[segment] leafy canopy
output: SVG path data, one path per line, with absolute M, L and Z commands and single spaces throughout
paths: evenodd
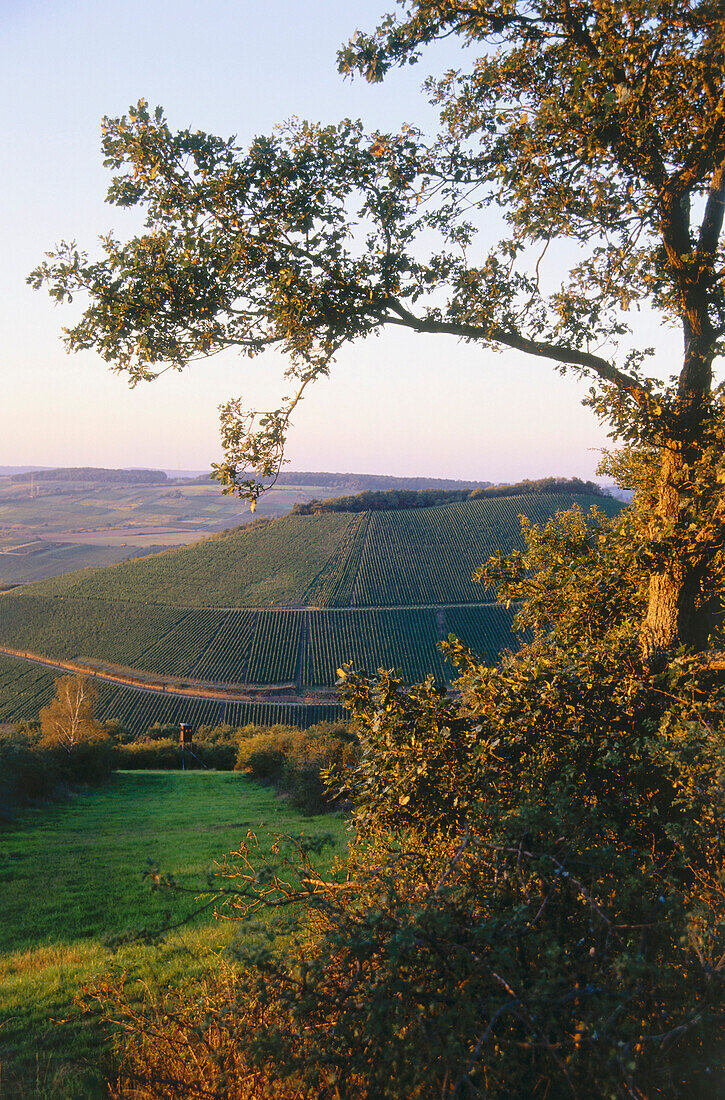
M 55 696 L 48 705 L 40 711 L 41 745 L 61 747 L 70 755 L 82 744 L 107 739 L 109 733 L 95 718 L 97 691 L 92 681 L 87 677 L 80 675 L 69 675 L 58 678 L 55 683 Z
M 238 398 L 221 408 L 225 459 L 216 476 L 255 500 L 260 490 L 248 473 L 267 478 L 279 469 L 289 417 L 309 382 L 326 373 L 340 345 L 392 325 L 474 341 L 483 347 L 517 349 L 594 378 L 600 387 L 594 406 L 622 432 L 652 440 L 690 404 L 706 405 L 712 361 L 721 350 L 725 321 L 721 232 L 725 191 L 725 26 L 718 0 L 623 0 L 573 4 L 568 0 L 509 0 L 502 2 L 411 0 L 370 35 L 358 34 L 339 56 L 340 71 L 379 81 L 393 65 L 417 61 L 423 47 L 436 38 L 457 34 L 471 49 L 461 55 L 470 68 L 429 81 L 426 90 L 441 112 L 441 132 L 429 140 L 411 126 L 398 133 L 366 132 L 359 121 L 324 127 L 294 120 L 248 146 L 198 131 L 171 131 L 162 112 L 141 101 L 123 118 L 103 120 L 104 161 L 114 173 L 107 200 L 118 207 L 140 206 L 146 213 L 146 231 L 124 243 L 110 235 L 102 239 L 102 259 L 92 260 L 72 243 L 61 245 L 29 278 L 60 301 L 82 291 L 91 301 L 80 322 L 65 333 L 70 349 L 93 348 L 134 382 L 232 346 L 251 356 L 275 345 L 287 356 L 291 394 L 276 409 L 261 415 L 246 411 Z M 697 346 L 676 394 L 641 376 L 647 349 L 631 347 L 628 311 L 645 303 L 685 328 L 685 341 Z M 560 277 L 570 252 L 558 245 L 573 241 L 577 258 Z M 488 248 L 491 227 L 504 229 L 501 241 Z

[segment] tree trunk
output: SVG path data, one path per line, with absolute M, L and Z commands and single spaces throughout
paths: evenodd
M 683 499 L 681 486 L 689 464 L 695 456 L 688 452 L 698 449 L 671 439 L 663 451 L 655 511 L 655 519 L 650 532 L 663 550 L 663 567 L 650 575 L 648 607 L 641 634 L 646 663 L 654 670 L 662 668 L 681 645 L 698 653 L 707 649 L 709 637 L 714 627 L 718 601 L 709 584 L 712 559 L 717 547 L 694 542 L 693 532 L 688 530 L 692 521 L 698 522 Z M 689 497 L 690 486 L 685 486 L 685 492 Z

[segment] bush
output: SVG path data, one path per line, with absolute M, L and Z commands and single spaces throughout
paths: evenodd
M 106 719 L 102 724 L 113 744 L 127 744 L 134 740 L 134 734 L 129 730 L 117 719 Z
M 195 770 L 203 767 L 221 771 L 230 771 L 234 769 L 237 753 L 236 743 L 194 741 L 192 753 L 187 749 L 182 757 L 177 728 L 175 737 L 148 737 L 120 746 L 116 750 L 116 767 L 123 769 L 134 770 L 157 769 L 178 769 Z
M 52 797 L 56 794 L 62 778 L 54 756 L 49 752 L 35 749 L 28 738 L 22 735 L 5 734 L 0 739 L 0 817 L 9 820 L 20 805 Z
M 28 726 L 0 734 L 0 819 L 10 820 L 19 807 L 32 803 L 57 798 L 70 788 L 82 785 L 95 785 L 106 780 L 115 766 L 115 749 L 107 739 L 78 744 L 70 754 L 58 746 L 50 747 L 39 744 L 39 730 Z
M 175 739 L 169 738 L 147 737 L 122 746 L 117 747 L 117 768 L 127 770 L 166 769 L 180 769 L 182 765 L 178 733 Z
M 326 782 L 326 774 L 330 769 L 345 770 L 356 761 L 358 754 L 356 739 L 347 724 L 322 722 L 303 730 L 281 725 L 249 733 L 240 743 L 235 767 L 256 779 L 271 783 L 297 807 L 308 813 L 322 813 L 334 807 L 335 795 Z
M 117 766 L 117 749 L 108 737 L 100 737 L 95 741 L 77 743 L 71 755 L 58 748 L 52 750 L 62 774 L 73 784 L 97 784 L 106 780 Z
M 144 738 L 138 740 L 151 741 L 160 741 L 175 740 L 178 745 L 179 739 L 179 724 L 173 724 L 165 725 L 160 723 L 156 723 L 148 728 Z
M 250 729 L 254 731 L 258 727 L 245 727 L 239 728 L 226 723 L 214 726 L 200 725 L 197 732 L 197 736 L 200 742 L 207 744 L 216 744 L 220 742 L 230 744 L 236 745 L 240 739 L 246 735 L 244 731 Z
M 237 754 L 237 744 L 219 740 L 219 742 L 200 740 L 194 743 L 194 750 L 200 762 L 208 768 L 220 771 L 231 771 L 235 769 Z

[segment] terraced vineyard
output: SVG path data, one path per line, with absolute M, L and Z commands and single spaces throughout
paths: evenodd
M 56 660 L 99 658 L 112 670 L 114 665 L 186 680 L 234 686 L 292 685 L 301 690 L 329 686 L 335 682 L 337 667 L 350 660 L 357 668 L 399 667 L 408 679 L 420 679 L 431 671 L 441 680 L 448 674 L 436 645 L 451 632 L 464 637 L 472 646 L 494 659 L 505 645 L 511 645 L 510 623 L 514 614 L 495 604 L 474 607 L 371 609 L 309 609 L 225 611 L 210 609 L 185 609 L 153 645 L 144 648 L 138 619 L 154 621 L 157 608 L 127 606 L 123 617 L 109 623 L 92 651 L 61 642 L 63 615 L 68 614 L 69 631 L 86 614 L 89 618 L 98 611 L 96 601 L 62 600 L 8 596 L 1 605 L 4 610 L 14 604 L 12 615 L 0 616 L 0 645 Z M 36 626 L 52 613 L 55 629 L 54 644 L 47 644 Z M 169 618 L 162 614 L 159 621 L 166 627 Z
M 249 724 L 268 725 L 279 723 L 305 728 L 319 721 L 337 719 L 344 715 L 343 707 L 327 704 L 223 701 L 135 690 L 98 681 L 99 714 L 104 720 L 117 719 L 134 734 L 142 735 L 154 724 L 171 725 L 186 722 L 196 727 L 228 724 L 237 727 Z M 55 673 L 17 659 L 0 656 L 0 722 L 16 722 L 36 719 L 39 711 L 53 697 Z
M 137 733 L 155 722 L 189 721 L 192 725 L 255 721 L 288 721 L 299 725 L 339 713 L 331 694 L 338 666 L 350 660 L 361 669 L 399 668 L 408 680 L 419 680 L 429 673 L 448 681 L 456 672 L 445 665 L 436 644 L 451 632 L 492 661 L 517 643 L 510 630 L 513 613 L 492 602 L 492 595 L 471 581 L 472 571 L 498 549 L 508 550 L 521 544 L 519 514 L 540 523 L 573 502 L 614 513 L 621 507 L 611 499 L 535 495 L 470 501 L 441 507 L 404 511 L 286 517 L 266 526 L 152 557 L 26 586 L 0 597 L 0 645 L 58 660 L 91 659 L 144 671 L 145 677 L 174 676 L 197 682 L 197 692 L 210 683 L 268 696 L 265 702 L 188 698 L 105 683 L 101 689 L 102 717 L 117 717 Z M 53 675 L 36 667 L 0 661 L 0 720 L 33 717 L 51 694 Z M 284 595 L 287 606 L 271 606 Z

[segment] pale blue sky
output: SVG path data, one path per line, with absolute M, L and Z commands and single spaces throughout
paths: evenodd
M 457 64 L 457 44 L 442 45 L 419 66 L 394 75 L 380 87 L 342 80 L 336 73 L 335 50 L 358 26 L 369 28 L 386 9 L 386 0 L 278 0 L 273 4 L 237 0 L 0 0 L 0 92 L 5 109 L 0 158 L 1 219 L 0 298 L 4 402 L 0 414 L 0 464 L 77 465 L 204 468 L 219 457 L 217 406 L 231 396 L 244 395 L 250 404 L 265 408 L 280 395 L 283 362 L 272 353 L 252 363 L 230 354 L 132 390 L 92 354 L 67 357 L 59 340 L 60 327 L 74 316 L 24 285 L 25 276 L 57 240 L 74 238 L 91 250 L 97 236 L 111 228 L 124 232 L 123 217 L 102 203 L 109 177 L 100 162 L 100 118 L 120 114 L 141 97 L 165 107 L 171 126 L 198 128 L 244 140 L 291 116 L 327 121 L 347 116 L 362 117 L 370 128 L 396 128 L 403 120 L 429 126 L 435 117 L 418 90 L 427 70 Z M 293 469 L 320 469 L 501 480 L 552 474 L 591 476 L 605 438 L 591 413 L 579 404 L 587 386 L 559 376 L 547 363 L 488 353 L 446 338 L 417 337 L 395 332 L 344 351 L 330 379 L 317 384 L 298 414 L 287 452 Z M 643 321 L 640 343 L 657 343 L 660 335 Z

